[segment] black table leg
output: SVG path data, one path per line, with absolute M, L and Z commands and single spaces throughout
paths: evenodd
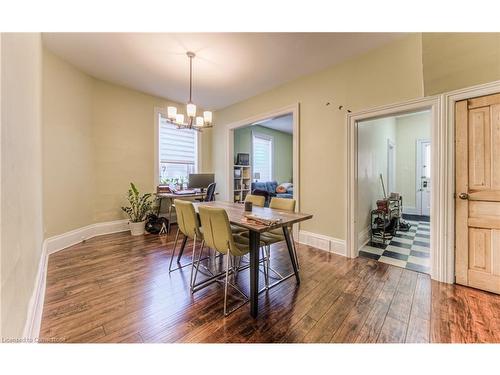
M 255 318 L 257 317 L 258 309 L 258 302 L 259 280 L 259 255 L 260 233 L 254 231 L 250 231 L 249 234 L 250 256 L 250 308 L 251 316 Z
M 181 259 L 182 256 L 186 245 L 187 239 L 188 239 L 187 236 L 184 236 L 183 242 L 182 242 L 177 259 L 177 263 L 180 263 Z
M 292 265 L 295 275 L 297 284 L 300 284 L 300 278 L 298 269 L 296 261 L 293 250 L 293 246 L 290 235 L 289 229 L 286 225 L 282 227 L 284 235 Z

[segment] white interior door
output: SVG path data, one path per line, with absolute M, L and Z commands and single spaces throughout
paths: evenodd
M 421 216 L 430 216 L 431 192 L 431 144 L 430 140 L 417 140 L 417 154 L 416 177 L 416 185 L 417 192 L 416 196 L 417 210 Z

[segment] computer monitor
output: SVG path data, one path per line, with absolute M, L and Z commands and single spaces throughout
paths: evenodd
M 208 185 L 214 182 L 214 174 L 212 173 L 204 173 L 200 174 L 189 174 L 188 187 L 191 189 L 197 188 L 201 188 L 205 189 L 209 186 Z

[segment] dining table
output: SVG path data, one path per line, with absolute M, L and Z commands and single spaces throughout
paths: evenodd
M 244 204 L 221 201 L 214 201 L 210 202 L 205 202 L 193 203 L 197 212 L 199 206 L 207 206 L 225 209 L 231 224 L 241 227 L 249 231 L 249 253 L 250 263 L 249 267 L 250 275 L 250 314 L 253 318 L 257 318 L 258 314 L 259 272 L 259 265 L 260 261 L 259 257 L 260 237 L 261 233 L 278 228 L 282 228 L 297 285 L 300 285 L 300 277 L 297 263 L 294 255 L 290 229 L 292 225 L 303 221 L 311 219 L 313 215 L 304 213 L 260 207 L 253 205 L 251 212 L 245 210 Z M 254 215 L 259 218 L 263 218 L 274 222 L 269 225 L 258 222 L 247 218 L 248 214 Z

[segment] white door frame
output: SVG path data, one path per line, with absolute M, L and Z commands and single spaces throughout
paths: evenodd
M 425 143 L 431 143 L 431 140 L 427 138 L 416 139 L 416 155 L 415 176 L 416 180 L 415 181 L 415 194 L 417 215 L 422 215 L 422 194 L 420 190 L 422 185 L 422 176 L 421 172 L 422 166 L 422 145 Z M 431 188 L 433 183 L 431 179 Z M 431 150 L 432 153 L 432 147 Z M 432 169 L 432 163 L 431 166 Z
M 441 96 L 436 96 L 417 99 L 347 114 L 347 186 L 346 190 L 347 194 L 346 247 L 348 256 L 354 258 L 358 256 L 359 250 L 358 246 L 357 219 L 357 125 L 359 121 L 414 112 L 425 110 L 431 110 L 432 116 L 432 135 L 431 139 L 432 163 L 434 167 L 431 172 L 433 184 L 431 186 L 431 251 L 431 275 L 433 279 L 444 280 L 440 275 L 441 260 L 446 252 L 446 248 L 440 239 L 444 236 L 443 217 L 439 212 L 446 212 L 446 209 L 442 209 L 441 205 L 449 202 L 444 199 L 438 199 L 445 196 L 447 187 L 441 180 L 443 175 L 448 172 L 447 167 L 448 159 L 444 153 L 448 141 L 446 129 L 443 129 L 441 111 Z M 440 202 L 434 205 L 433 202 Z
M 300 156 L 300 132 L 299 109 L 299 102 L 291 105 L 274 110 L 261 114 L 255 115 L 245 119 L 227 125 L 225 129 L 226 137 L 226 179 L 226 183 L 228 187 L 225 199 L 228 201 L 232 201 L 234 195 L 233 188 L 232 175 L 234 160 L 234 130 L 241 127 L 260 121 L 271 118 L 288 114 L 292 114 L 293 132 L 293 139 L 292 143 L 293 151 L 293 197 L 296 201 L 296 209 L 300 211 L 300 170 L 299 166 Z M 294 235 L 298 240 L 298 233 L 299 225 L 294 225 Z

